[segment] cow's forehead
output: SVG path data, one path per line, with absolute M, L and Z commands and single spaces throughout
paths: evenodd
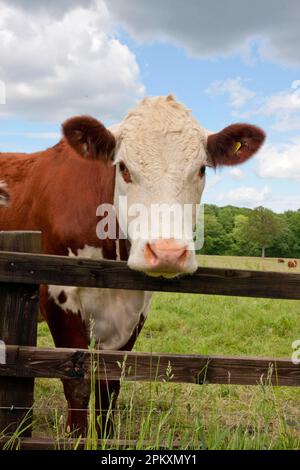
M 193 160 L 198 155 L 201 148 L 206 142 L 208 132 L 203 128 L 199 124 L 192 116 L 189 110 L 184 106 L 176 101 L 172 96 L 164 97 L 146 98 L 141 102 L 139 106 L 130 112 L 123 122 L 120 129 L 120 141 L 126 148 L 126 160 L 138 165 L 155 161 L 168 163 L 187 164 Z

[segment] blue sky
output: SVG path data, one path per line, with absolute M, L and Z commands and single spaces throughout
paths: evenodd
M 203 126 L 216 131 L 234 122 L 249 122 L 261 126 L 267 133 L 267 143 L 257 156 L 243 166 L 208 173 L 204 202 L 220 205 L 231 204 L 248 207 L 263 205 L 278 212 L 300 208 L 300 56 L 299 45 L 300 3 L 296 1 L 269 0 L 248 2 L 205 0 L 164 0 L 148 2 L 144 0 L 68 0 L 39 3 L 35 0 L 0 0 L 0 79 L 5 84 L 6 104 L 0 104 L 0 151 L 33 151 L 51 146 L 58 141 L 61 122 L 70 115 L 89 113 L 109 124 L 119 121 L 143 95 L 163 95 L 171 92 L 188 107 Z

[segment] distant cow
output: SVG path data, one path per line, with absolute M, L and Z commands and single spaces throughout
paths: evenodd
M 292 260 L 288 261 L 288 267 L 291 268 L 296 268 L 297 266 L 297 261 L 295 260 Z
M 5 183 L 1 181 L 0 182 L 0 207 L 2 206 L 6 206 L 9 200 L 9 195 L 7 191 L 7 187 Z
M 285 263 L 285 260 L 281 258 L 280 257 L 277 261 L 279 262 L 277 263 Z
M 0 211 L 0 226 L 5 230 L 42 230 L 42 253 L 101 259 L 125 259 L 129 267 L 149 275 L 169 277 L 196 272 L 197 264 L 191 231 L 179 240 L 172 236 L 151 235 L 158 224 L 149 224 L 142 236 L 135 238 L 129 231 L 125 240 L 117 236 L 102 240 L 95 234 L 99 220 L 97 206 L 111 204 L 118 210 L 119 220 L 125 220 L 130 210 L 139 204 L 150 211 L 153 205 L 162 204 L 179 206 L 199 204 L 204 187 L 206 166 L 217 167 L 243 163 L 259 149 L 265 138 L 263 130 L 249 124 L 233 124 L 216 133 L 209 132 L 198 124 L 189 111 L 172 97 L 145 98 L 137 108 L 130 112 L 123 122 L 108 130 L 94 118 L 83 116 L 72 118 L 64 123 L 62 140 L 50 149 L 32 154 L 2 154 L 0 160 L 0 173 L 8 183 L 12 201 L 9 207 Z M 41 286 L 40 306 L 42 314 L 47 321 L 57 347 L 88 348 L 90 333 L 89 326 L 92 319 L 94 337 L 98 348 L 109 350 L 131 350 L 147 315 L 151 294 L 141 291 L 54 286 Z M 85 379 L 67 380 L 62 381 L 69 408 L 68 424 L 84 433 L 87 428 L 87 413 L 91 386 Z M 96 386 L 96 410 L 109 408 L 111 393 L 116 400 L 119 388 L 118 381 L 108 383 L 102 378 Z M 119 205 L 121 198 L 128 200 L 126 206 Z

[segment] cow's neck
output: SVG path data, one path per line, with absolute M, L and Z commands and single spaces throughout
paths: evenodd
M 56 147 L 57 173 L 57 185 L 61 188 L 60 193 L 57 189 L 55 196 L 55 204 L 61 208 L 61 213 L 58 230 L 60 235 L 53 247 L 53 242 L 58 238 L 49 233 L 48 237 L 45 229 L 45 253 L 70 254 L 92 257 L 96 255 L 96 248 L 104 259 L 117 259 L 119 254 L 121 259 L 126 260 L 127 256 L 126 242 L 122 241 L 118 242 L 115 238 L 102 240 L 98 238 L 96 231 L 100 218 L 96 215 L 97 209 L 101 204 L 114 204 L 115 179 L 115 168 L 112 164 L 99 161 L 88 161 L 71 154 L 66 157 L 64 143 L 62 142 Z

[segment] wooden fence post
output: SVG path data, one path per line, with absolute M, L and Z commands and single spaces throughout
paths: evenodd
M 0 283 L 0 336 L 2 352 L 2 359 L 5 349 L 5 345 L 36 346 L 37 336 L 38 294 L 38 285 Z M 28 408 L 32 407 L 34 399 L 34 379 L 30 378 L 14 378 L 4 377 L 0 379 L 0 433 L 3 432 L 8 435 L 14 432 L 26 418 L 26 422 L 21 427 L 25 427 L 31 423 L 32 417 L 32 413 L 28 412 Z M 0 251 L 8 251 L 34 253 L 40 253 L 41 247 L 41 232 L 0 232 Z M 22 433 L 22 436 L 31 436 L 31 425 L 29 428 Z

